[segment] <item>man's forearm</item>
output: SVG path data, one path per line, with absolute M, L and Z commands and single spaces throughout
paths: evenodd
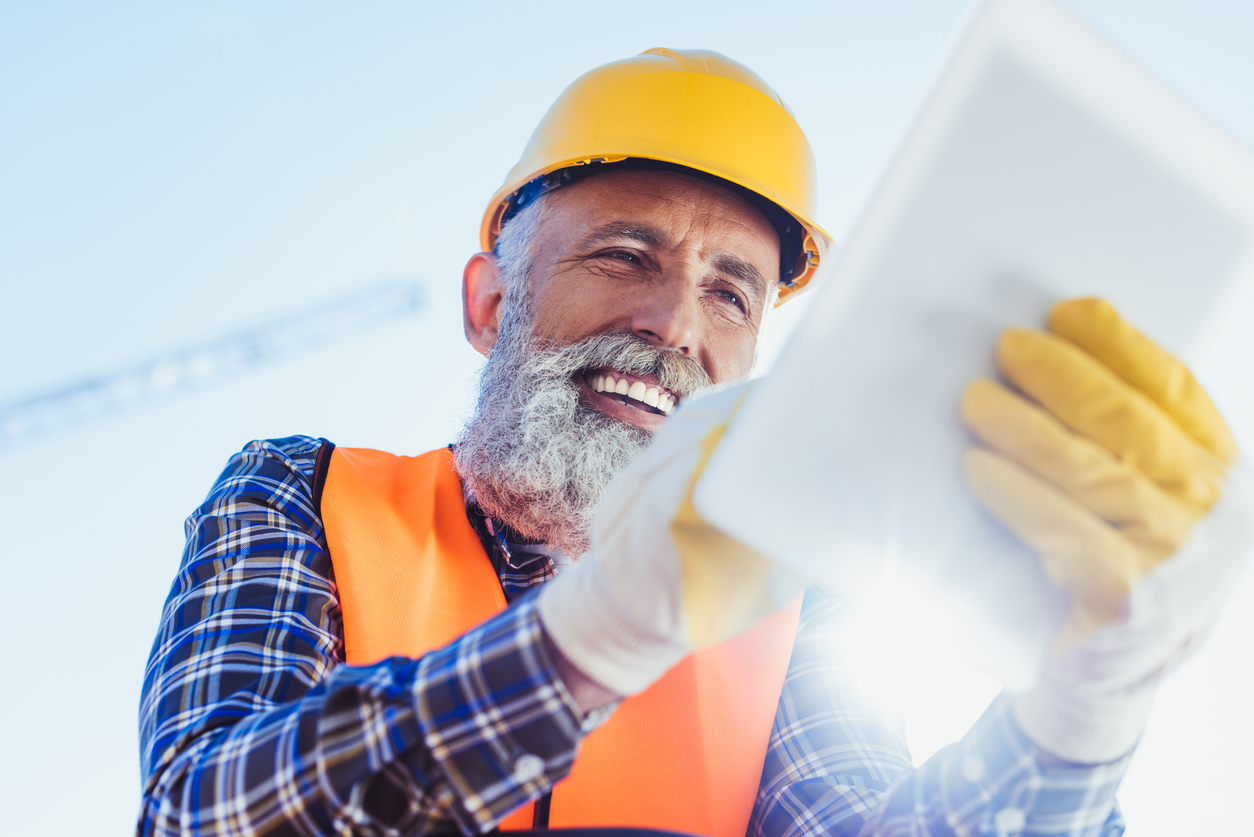
M 1132 754 L 1105 765 L 1080 765 L 1064 762 L 1038 749 L 1016 725 L 1007 699 L 1002 695 L 992 705 L 961 741 L 940 751 L 925 764 L 901 775 L 880 801 L 879 807 L 866 823 L 859 835 L 881 837 L 937 831 L 983 833 L 991 822 L 993 833 L 1111 837 L 1123 834 L 1124 824 L 1114 798 Z
M 576 746 L 586 731 L 584 717 L 559 682 L 530 602 L 524 602 L 420 660 L 396 658 L 366 667 L 341 666 L 298 701 L 247 715 L 237 723 L 198 735 L 163 757 L 146 790 L 140 820 L 141 835 L 216 835 L 271 832 L 310 835 L 329 833 L 345 823 L 362 835 L 380 834 L 391 828 L 411 835 L 456 829 L 469 833 L 490 829 L 505 814 L 548 790 L 570 770 Z M 544 764 L 542 773 L 522 776 L 516 765 L 524 756 Z M 523 750 L 515 735 L 525 729 L 527 741 L 544 741 L 545 751 Z
M 374 772 L 380 773 L 379 787 L 411 785 L 417 809 L 407 817 L 417 832 L 451 826 L 449 815 L 432 801 L 440 797 L 440 777 L 421 747 L 422 736 L 416 716 L 393 696 L 405 692 L 405 672 L 389 662 L 366 668 L 338 667 L 326 680 L 298 700 L 261 711 L 238 710 L 244 717 L 232 725 L 226 716 L 219 727 L 191 737 L 168 749 L 151 776 L 142 801 L 138 832 L 142 835 L 229 835 L 259 833 L 305 835 L 336 833 L 336 822 L 356 820 L 362 835 L 379 833 L 360 821 L 369 817 L 361 797 Z M 379 741 L 404 742 L 406 750 L 391 755 L 395 765 L 372 771 L 368 761 L 378 754 Z

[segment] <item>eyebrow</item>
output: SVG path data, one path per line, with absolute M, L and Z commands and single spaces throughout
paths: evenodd
M 614 222 L 597 228 L 582 239 L 579 244 L 581 249 L 592 248 L 612 241 L 625 239 L 648 245 L 660 245 L 666 238 L 660 229 L 646 225 Z

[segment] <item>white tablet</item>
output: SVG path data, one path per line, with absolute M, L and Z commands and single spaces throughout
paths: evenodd
M 1032 556 L 976 505 L 961 483 L 960 457 L 970 440 L 957 418 L 960 394 L 973 377 L 994 374 L 992 350 L 997 333 L 1008 326 L 1041 326 L 1052 303 L 1068 297 L 1095 295 L 1111 301 L 1130 321 L 1197 369 L 1217 352 L 1254 279 L 1254 159 L 1248 151 L 1077 20 L 1048 0 L 988 0 L 974 15 L 843 250 L 829 256 L 815 284 L 817 297 L 769 376 L 756 387 L 697 488 L 696 506 L 714 524 L 841 594 L 855 591 L 863 574 L 890 564 L 928 587 L 966 619 L 973 647 L 988 672 L 1013 689 L 1032 683 L 1047 641 L 1067 608 Z

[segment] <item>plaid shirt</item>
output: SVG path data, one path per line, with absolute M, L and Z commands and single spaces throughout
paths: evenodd
M 488 831 L 512 809 L 547 792 L 568 773 L 581 740 L 602 718 L 584 717 L 558 677 L 544 644 L 531 589 L 553 576 L 555 555 L 541 545 L 516 544 L 471 504 L 470 514 L 513 602 L 498 616 L 418 660 L 396 657 L 365 667 L 345 666 L 339 603 L 318 504 L 330 443 L 294 437 L 250 444 L 234 457 L 186 525 L 187 547 L 166 604 L 145 676 L 139 719 L 143 790 L 139 835 L 389 835 Z M 1036 749 L 1016 726 L 1004 700 L 998 699 L 962 740 L 913 769 L 900 722 L 877 713 L 848 681 L 832 638 L 843 610 L 835 600 L 811 590 L 805 600 L 749 828 L 751 837 L 872 834 L 1119 835 L 1124 829 L 1113 796 L 1129 759 L 1094 768 L 1058 764 Z

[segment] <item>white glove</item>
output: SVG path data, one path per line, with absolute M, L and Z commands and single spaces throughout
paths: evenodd
M 691 501 L 692 488 L 750 384 L 740 384 L 687 399 L 657 430 L 650 445 L 615 478 L 604 494 L 593 520 L 590 552 L 542 589 L 537 604 L 540 619 L 553 643 L 582 673 L 618 694 L 630 695 L 644 690 L 691 651 L 732 637 L 800 593 L 803 583 L 762 556 L 710 527 L 697 515 Z
M 1158 683 L 1200 648 L 1254 548 L 1254 471 L 1243 457 L 1228 471 L 1222 495 L 1207 517 L 1194 527 L 1182 548 L 1171 558 L 1159 564 L 1135 584 L 1129 596 L 1124 617 L 1116 623 L 1098 629 L 1080 644 L 1050 659 L 1038 684 L 1025 694 L 1011 697 L 1015 717 L 1026 734 L 1049 753 L 1073 762 L 1095 764 L 1117 759 L 1133 749 L 1145 726 Z

